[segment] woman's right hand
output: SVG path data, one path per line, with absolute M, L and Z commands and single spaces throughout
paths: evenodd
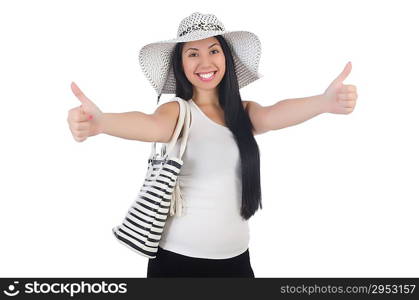
M 72 91 L 76 97 L 81 101 L 81 105 L 73 108 L 68 111 L 68 116 L 67 120 L 72 134 L 74 138 L 77 142 L 82 142 L 88 138 L 88 137 L 96 135 L 102 132 L 103 113 L 91 100 L 87 98 L 77 85 L 72 81 L 71 87 Z

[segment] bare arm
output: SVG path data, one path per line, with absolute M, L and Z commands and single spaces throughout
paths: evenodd
M 328 104 L 322 94 L 310 97 L 288 99 L 279 101 L 272 105 L 268 106 L 263 106 L 254 101 L 246 101 L 248 102 L 246 110 L 247 110 L 253 126 L 255 135 L 295 125 L 307 120 L 319 114 L 328 112 Z
M 179 112 L 179 106 L 176 101 L 165 103 L 158 107 L 153 114 L 148 114 L 136 111 L 120 113 L 104 113 L 101 122 L 101 132 L 110 135 L 126 139 L 143 141 L 146 142 L 168 142 L 174 131 L 176 125 Z
M 101 133 L 102 133 L 126 139 L 134 140 L 138 140 L 148 142 L 154 141 L 154 137 L 156 136 L 156 130 L 154 124 L 154 120 L 151 115 L 135 111 L 130 112 L 118 113 L 104 113 L 102 117 L 101 125 Z
M 343 84 L 343 82 L 350 73 L 352 66 L 350 62 L 348 62 L 343 70 L 336 79 L 334 79 L 323 94 L 301 98 L 288 99 L 280 101 L 273 105 L 268 107 L 266 115 L 267 119 L 267 126 L 269 130 L 274 130 L 290 126 L 296 125 L 323 113 L 346 114 L 351 113 L 355 106 L 357 97 L 356 86 Z
M 170 101 L 159 106 L 153 114 L 148 114 L 141 112 L 107 113 L 103 113 L 95 103 L 87 97 L 73 81 L 71 87 L 73 93 L 80 101 L 82 105 L 69 109 L 67 121 L 71 132 L 74 138 L 78 142 L 82 142 L 89 137 L 102 133 L 122 138 L 150 142 L 160 142 L 165 143 L 169 141 L 174 131 L 177 121 L 179 113 L 179 105 L 177 101 Z
M 275 130 L 299 124 L 320 114 L 328 112 L 328 104 L 323 95 L 318 95 L 314 96 L 301 98 L 285 99 L 265 108 L 266 110 L 266 116 L 265 123 L 268 130 Z

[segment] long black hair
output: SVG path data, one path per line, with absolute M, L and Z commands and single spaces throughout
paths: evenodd
M 230 49 L 224 38 L 221 35 L 215 36 L 220 44 L 225 56 L 225 73 L 223 78 L 218 86 L 219 99 L 219 103 L 224 112 L 225 122 L 227 126 L 233 134 L 239 149 L 241 161 L 242 195 L 241 215 L 246 221 L 258 210 L 259 206 L 262 210 L 261 196 L 260 173 L 260 158 L 258 146 L 252 132 L 254 128 L 248 114 L 243 108 L 233 57 Z M 192 85 L 185 75 L 182 63 L 182 52 L 185 42 L 177 43 L 173 51 L 171 61 L 176 82 L 176 96 L 186 100 L 193 98 L 193 89 Z

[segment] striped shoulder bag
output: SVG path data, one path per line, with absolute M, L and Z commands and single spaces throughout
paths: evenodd
M 182 156 L 186 147 L 191 119 L 189 102 L 179 97 L 173 98 L 178 101 L 180 106 L 180 111 L 177 124 L 175 130 L 166 150 L 166 143 L 161 149 L 160 155 L 156 153 L 156 142 L 152 142 L 152 148 L 151 153 L 148 159 L 148 167 L 144 182 L 139 193 L 127 213 L 122 223 L 112 229 L 114 235 L 118 241 L 132 250 L 141 255 L 152 259 L 156 257 L 158 246 L 168 215 L 181 215 L 182 201 L 178 181 L 177 179 L 183 164 Z M 179 156 L 172 155 L 171 151 L 180 139 Z

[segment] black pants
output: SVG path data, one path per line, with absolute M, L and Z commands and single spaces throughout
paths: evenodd
M 211 259 L 190 257 L 166 250 L 158 246 L 158 250 L 155 258 L 148 261 L 147 278 L 160 277 L 242 277 L 255 278 L 250 262 L 249 249 L 237 256 L 226 259 Z

